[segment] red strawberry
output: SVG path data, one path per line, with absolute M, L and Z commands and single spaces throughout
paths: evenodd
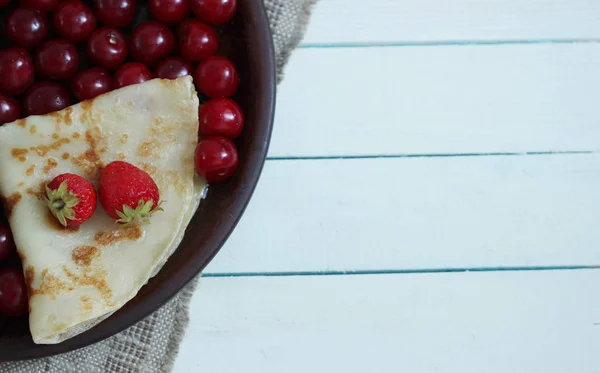
M 158 187 L 150 175 L 146 172 L 129 163 L 121 161 L 113 161 L 106 166 L 100 173 L 99 190 L 99 196 L 101 204 L 107 213 L 119 223 L 128 224 L 138 221 L 145 223 L 149 223 L 149 218 L 155 211 L 160 210 L 160 199 Z
M 92 184 L 87 180 L 81 176 L 69 173 L 65 173 L 57 176 L 46 186 L 46 195 L 43 200 L 53 214 L 64 227 L 68 226 L 72 227 L 77 226 L 88 220 L 92 216 L 95 211 L 97 203 L 96 193 Z

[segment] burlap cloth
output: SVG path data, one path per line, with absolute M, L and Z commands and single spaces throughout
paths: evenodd
M 76 351 L 47 358 L 17 362 L 0 363 L 0 372 L 31 373 L 120 373 L 137 372 L 141 373 L 170 372 L 189 321 L 188 306 L 196 285 L 195 279 L 167 304 L 145 319 L 121 333 L 96 344 Z M 272 31 L 275 48 L 279 80 L 281 80 L 284 67 L 290 55 L 302 38 L 309 18 L 311 7 L 317 0 L 264 0 Z

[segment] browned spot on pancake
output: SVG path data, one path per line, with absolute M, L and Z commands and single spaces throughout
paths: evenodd
M 167 188 L 171 188 L 177 191 L 178 193 L 183 194 L 187 193 L 187 186 L 183 183 L 181 178 L 179 172 L 175 170 L 169 170 L 163 173 L 162 173 L 155 178 L 156 181 L 159 186 L 164 186 Z
M 140 165 L 141 169 L 142 169 L 148 173 L 152 176 L 156 175 L 157 169 L 157 167 L 153 165 L 148 163 L 142 162 Z
M 76 132 L 75 131 L 72 135 L 73 138 L 76 139 L 80 138 L 80 133 Z
M 130 225 L 132 226 L 120 227 L 108 232 L 97 232 L 94 238 L 97 244 L 101 246 L 104 246 L 126 240 L 136 240 L 142 237 L 142 229 L 137 225 Z
M 47 161 L 46 165 L 44 166 L 43 171 L 46 175 L 47 174 L 54 168 L 58 166 L 58 162 L 53 158 L 48 158 Z
M 53 139 L 58 139 L 59 137 L 60 136 L 56 133 L 52 134 L 52 136 Z
M 88 113 L 86 111 L 82 111 L 82 114 L 80 116 L 80 122 L 83 123 L 88 123 Z
M 89 266 L 93 260 L 99 256 L 99 252 L 97 248 L 93 246 L 77 246 L 72 252 L 72 259 L 75 264 L 79 266 Z
M 65 227 L 61 225 L 57 218 L 47 209 L 45 216 L 46 223 L 48 227 L 57 232 L 63 235 L 69 235 L 79 231 L 79 226 L 70 227 L 70 226 Z
M 24 263 L 27 259 L 26 255 L 21 253 L 21 252 L 17 250 L 18 257 L 19 257 L 22 263 Z
M 15 192 L 6 198 L 2 198 L 2 202 L 4 209 L 5 214 L 7 218 L 10 218 L 13 210 L 15 206 L 19 203 L 22 198 L 22 196 L 19 192 Z
M 99 141 L 102 139 L 101 136 L 99 128 L 95 128 L 87 130 L 86 129 L 85 136 L 85 140 L 88 144 L 90 148 L 95 149 L 97 146 Z
M 58 324 L 54 324 L 53 328 L 52 328 L 54 332 L 58 332 L 63 330 L 67 327 L 67 323 L 56 323 Z
M 16 124 L 19 126 L 24 128 L 26 125 L 26 120 L 24 119 L 20 119 L 16 121 Z
M 66 277 L 64 280 L 55 275 L 50 273 L 48 269 L 44 269 L 41 274 L 39 288 L 33 288 L 33 274 L 31 280 L 28 284 L 28 291 L 30 297 L 37 295 L 45 295 L 55 299 L 58 294 L 68 291 L 72 291 L 76 288 L 80 288 L 89 286 L 95 288 L 99 291 L 106 303 L 111 304 L 112 292 L 108 286 L 106 279 L 107 274 L 105 269 L 98 267 L 86 267 L 82 273 L 76 273 L 70 270 L 64 264 L 62 268 Z M 88 302 L 81 297 L 82 301 Z
M 19 182 L 18 185 L 18 187 L 20 187 L 24 186 L 24 182 Z
M 72 162 L 79 167 L 80 167 L 87 177 L 93 179 L 97 178 L 100 171 L 104 166 L 100 159 L 98 152 L 98 144 L 102 139 L 102 138 L 99 128 L 93 128 L 85 132 L 85 140 L 88 144 L 89 148 L 85 152 L 73 157 Z
M 29 129 L 29 131 L 31 134 L 35 134 L 37 131 L 37 127 L 35 125 L 31 125 Z
M 120 160 L 124 160 L 126 159 L 126 155 L 125 154 L 121 152 L 122 153 L 118 153 L 117 155 L 117 158 Z
M 56 131 L 60 131 L 61 129 L 60 123 L 61 124 L 63 120 L 62 113 L 57 111 L 47 114 L 51 117 L 54 118 L 54 122 Z
M 150 129 L 150 135 L 148 139 L 140 144 L 137 150 L 137 154 L 142 157 L 158 156 L 164 146 L 175 142 L 175 138 L 173 135 L 173 128 L 170 126 L 163 125 L 163 119 L 159 117 L 154 119 L 152 127 Z
M 126 144 L 126 143 L 128 139 L 128 135 L 126 134 L 122 134 L 120 138 L 121 145 L 122 144 Z
M 90 178 L 95 179 L 100 170 L 103 166 L 103 164 L 100 160 L 99 156 L 94 149 L 88 149 L 83 153 L 76 157 L 72 157 L 72 162 L 79 167 L 80 167 L 87 177 Z
M 145 141 L 147 142 L 143 142 L 138 148 L 138 152 L 137 150 L 138 155 L 142 156 L 143 157 L 148 157 L 152 155 L 153 154 L 153 150 L 154 148 L 152 142 L 148 141 Z
M 66 152 L 62 154 L 62 159 L 65 160 L 69 159 L 70 155 L 68 152 Z
M 46 187 L 47 181 L 41 181 L 39 185 L 38 190 L 33 190 L 35 189 L 30 187 L 26 189 L 27 194 L 28 194 L 37 198 L 41 200 L 42 196 L 46 195 Z
M 34 172 L 36 167 L 33 163 L 26 171 L 26 175 L 29 176 L 33 175 Z
M 49 272 L 48 269 L 44 269 L 41 274 L 40 284 L 38 288 L 31 288 L 29 295 L 31 297 L 37 295 L 46 295 L 50 297 L 54 300 L 59 293 L 63 291 L 70 291 L 75 290 L 73 286 L 68 284 Z
M 93 104 L 93 100 L 85 100 L 81 102 L 80 101 L 80 106 L 84 112 L 89 110 L 92 108 Z
M 82 113 L 79 120 L 83 123 L 93 124 L 96 125 L 100 123 L 100 118 L 98 114 L 93 109 L 93 100 L 81 101 L 80 106 L 82 109 Z
M 70 126 L 72 124 L 72 120 L 71 116 L 72 112 L 72 107 L 68 107 L 64 109 L 64 116 L 65 124 Z
M 172 143 L 176 140 L 172 133 L 173 132 L 173 128 L 169 126 L 163 126 L 159 124 L 154 125 L 150 130 L 152 137 L 151 141 L 157 145 L 160 145 L 166 143 Z
M 108 285 L 106 281 L 106 270 L 97 268 L 97 269 L 93 271 L 85 271 L 80 275 L 76 274 L 71 271 L 65 266 L 63 264 L 63 270 L 67 276 L 70 280 L 72 284 L 78 288 L 89 286 L 96 288 L 100 293 L 102 297 L 107 304 L 111 304 L 112 292 Z
M 32 296 L 34 291 L 33 288 L 33 283 L 35 280 L 35 268 L 32 266 L 26 266 L 24 276 L 26 285 L 27 293 L 31 296 Z
M 54 142 L 49 145 L 42 145 L 34 147 L 30 147 L 30 150 L 35 152 L 38 156 L 43 157 L 45 157 L 50 151 L 59 149 L 65 144 L 71 143 L 69 142 L 71 141 L 67 138 L 63 138 L 59 140 Z
M 88 312 L 92 311 L 93 307 L 92 308 L 91 300 L 89 297 L 85 296 L 80 296 L 81 304 L 83 310 Z
M 62 118 L 62 113 L 59 111 L 55 111 L 48 114 L 50 117 L 54 118 L 56 122 L 60 124 L 62 122 L 63 116 Z
M 13 148 L 11 151 L 12 158 L 13 157 L 17 159 L 21 162 L 25 162 L 27 159 L 28 150 L 23 148 Z

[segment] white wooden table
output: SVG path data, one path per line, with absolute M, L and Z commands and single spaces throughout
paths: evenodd
M 274 134 L 263 176 L 244 217 L 222 251 L 206 270 L 192 303 L 190 326 L 175 367 L 175 373 L 221 372 L 299 373 L 314 372 L 600 372 L 600 268 L 600 212 L 600 1 L 592 0 L 321 0 L 316 7 L 304 42 L 291 59 L 279 92 Z

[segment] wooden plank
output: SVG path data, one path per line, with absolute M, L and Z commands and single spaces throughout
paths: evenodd
M 600 154 L 585 155 L 463 157 L 286 161 L 268 161 L 254 196 L 240 223 L 222 250 L 206 269 L 207 273 L 399 269 L 462 267 L 566 265 L 600 265 L 600 231 L 597 227 L 600 217 Z
M 304 373 L 309 372 L 497 372 L 530 373 L 597 372 L 600 364 L 599 299 L 596 285 L 600 280 L 600 270 L 572 271 L 494 272 L 486 273 L 284 277 L 230 278 L 203 278 L 192 302 L 190 324 L 173 373 L 218 372 Z
M 497 1 L 475 0 L 422 0 L 418 1 L 402 0 L 352 1 L 350 5 L 348 0 L 327 0 L 318 2 L 314 9 L 310 24 L 303 43 L 358 43 L 418 41 L 547 39 L 583 39 L 600 37 L 600 4 L 595 0 L 509 0 Z
M 286 71 L 286 77 L 279 89 L 275 126 L 270 157 L 300 156 L 444 153 L 598 150 L 600 108 L 597 104 L 600 90 L 600 44 L 571 44 L 567 45 L 535 45 L 469 46 L 326 49 L 305 49 L 294 52 Z

